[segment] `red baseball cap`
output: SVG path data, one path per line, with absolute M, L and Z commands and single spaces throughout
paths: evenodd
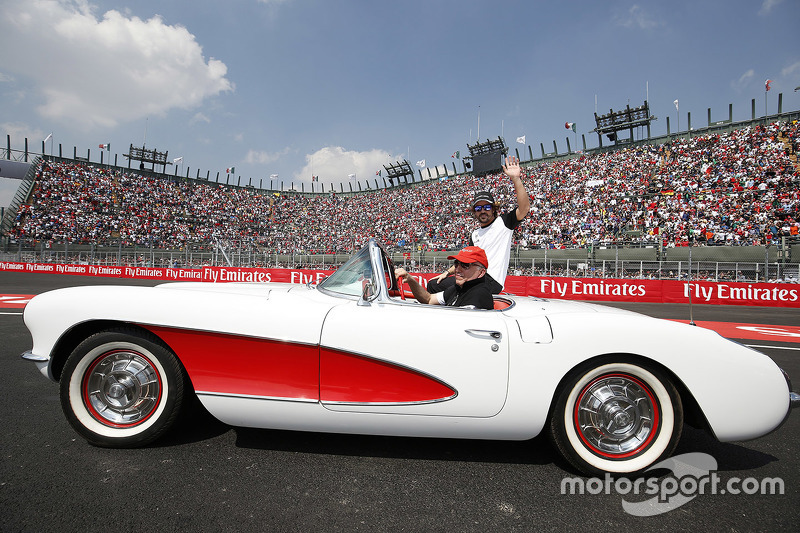
M 488 268 L 488 260 L 485 252 L 482 248 L 475 246 L 469 246 L 461 250 L 458 254 L 446 257 L 449 259 L 454 259 L 469 264 L 476 262 L 481 264 L 484 268 Z

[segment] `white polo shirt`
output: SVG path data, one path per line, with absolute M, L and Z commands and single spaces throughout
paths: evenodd
M 486 272 L 501 285 L 504 285 L 510 259 L 511 246 L 514 229 L 519 226 L 520 222 L 517 218 L 516 209 L 497 217 L 489 226 L 476 228 L 470 236 L 470 245 L 478 246 L 484 250 L 487 256 L 489 267 Z

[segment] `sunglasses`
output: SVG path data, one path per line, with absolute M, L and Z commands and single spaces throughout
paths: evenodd
M 478 205 L 474 206 L 474 210 L 475 212 L 479 212 L 483 210 L 488 211 L 492 210 L 493 206 L 490 204 L 486 204 L 484 205 Z
M 482 267 L 483 266 L 479 263 L 466 263 L 458 260 L 454 260 L 454 265 L 455 267 L 459 267 L 465 270 L 469 269 L 473 266 L 477 265 Z

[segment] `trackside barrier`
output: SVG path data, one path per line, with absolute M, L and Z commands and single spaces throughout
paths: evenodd
M 508 276 L 505 283 L 506 291 L 514 295 L 573 300 L 666 303 L 687 303 L 706 304 L 800 308 L 800 284 L 690 281 L 581 278 Z M 39 263 L 0 262 L 0 271 L 57 274 L 171 281 L 220 282 L 274 282 L 304 284 L 309 282 L 318 283 L 334 270 L 242 268 L 228 267 L 205 267 L 197 269 L 156 268 Z M 423 284 L 437 273 L 414 275 Z

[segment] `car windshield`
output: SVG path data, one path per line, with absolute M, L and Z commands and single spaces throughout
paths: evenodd
M 361 296 L 365 285 L 373 280 L 373 274 L 370 256 L 370 246 L 365 246 L 345 264 L 320 283 L 319 287 L 327 291 L 352 296 Z

